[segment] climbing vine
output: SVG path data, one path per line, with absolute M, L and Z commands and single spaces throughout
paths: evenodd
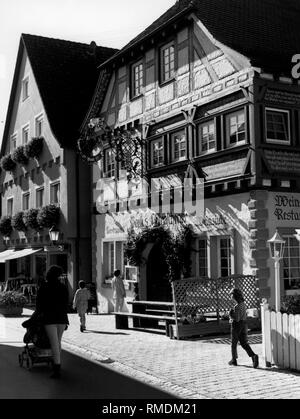
M 169 281 L 173 281 L 182 277 L 189 277 L 191 274 L 191 261 L 190 257 L 191 245 L 193 238 L 193 233 L 191 227 L 188 225 L 181 228 L 179 232 L 176 233 L 170 230 L 168 226 L 160 225 L 162 226 L 146 227 L 140 232 L 136 232 L 133 227 L 129 230 L 128 235 L 127 242 L 125 245 L 125 256 L 131 265 L 138 266 L 143 265 L 145 261 L 142 255 L 145 248 L 148 243 L 153 243 L 159 246 L 161 251 L 162 256 L 166 262 L 168 268 L 167 270 L 166 277 Z

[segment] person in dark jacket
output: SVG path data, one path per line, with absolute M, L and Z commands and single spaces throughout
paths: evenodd
M 62 269 L 58 266 L 52 265 L 46 273 L 46 281 L 41 286 L 38 291 L 36 301 L 36 312 L 41 315 L 41 320 L 44 326 L 50 342 L 54 362 L 52 378 L 60 378 L 61 360 L 61 342 L 64 331 L 69 323 L 67 314 L 68 308 L 68 291 L 65 285 L 61 283 L 59 278 L 62 274 Z

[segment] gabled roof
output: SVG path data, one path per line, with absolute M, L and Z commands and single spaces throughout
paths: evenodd
M 3 153 L 4 143 L 8 133 L 10 118 L 14 103 L 15 92 L 18 81 L 21 62 L 24 49 L 26 49 L 31 66 L 52 131 L 61 146 L 75 148 L 79 134 L 79 129 L 87 111 L 96 86 L 99 74 L 97 67 L 115 53 L 117 49 L 98 47 L 93 41 L 90 45 L 86 44 L 26 34 L 21 35 L 19 50 L 7 115 L 2 144 Z
M 215 39 L 225 45 L 250 58 L 252 65 L 270 71 L 286 73 L 291 73 L 291 57 L 298 52 L 300 41 L 300 0 L 178 0 L 174 5 L 115 55 L 113 59 L 121 56 L 132 48 L 153 35 L 157 30 L 162 29 L 169 24 L 180 20 L 183 16 L 193 12 L 206 27 Z

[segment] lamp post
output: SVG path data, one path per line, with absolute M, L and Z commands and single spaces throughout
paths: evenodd
M 275 272 L 275 307 L 277 312 L 279 312 L 281 308 L 280 287 L 280 261 L 283 257 L 285 242 L 279 234 L 277 230 L 273 237 L 269 240 L 268 240 L 270 251 L 271 258 L 274 260 Z

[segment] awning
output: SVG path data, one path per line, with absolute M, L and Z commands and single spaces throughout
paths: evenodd
M 10 249 L 6 250 L 2 252 L 0 252 L 0 263 L 5 263 L 7 257 L 11 255 L 11 254 L 15 252 L 14 251 L 13 249 Z
M 25 257 L 35 253 L 43 251 L 45 249 L 41 248 L 37 249 L 27 248 L 28 249 L 24 249 L 12 252 L 12 254 L 6 257 L 5 260 L 10 260 Z

